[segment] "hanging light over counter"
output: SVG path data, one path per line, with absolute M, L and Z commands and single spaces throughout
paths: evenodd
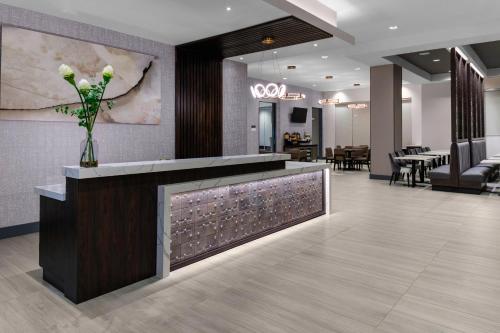
M 264 99 L 281 98 L 286 95 L 286 91 L 287 87 L 283 84 L 279 85 L 275 83 L 270 83 L 266 85 L 262 84 L 261 82 L 250 87 L 253 98 L 258 99 Z
M 306 95 L 302 93 L 297 93 L 287 92 L 289 93 L 285 93 L 283 96 L 279 97 L 281 100 L 292 101 L 302 100 L 306 98 Z
M 351 109 L 366 109 L 368 108 L 368 104 L 364 103 L 359 103 L 355 104 L 348 104 L 348 108 Z
M 317 102 L 321 105 L 334 105 L 339 104 L 339 99 L 328 98 L 326 99 L 322 99 Z

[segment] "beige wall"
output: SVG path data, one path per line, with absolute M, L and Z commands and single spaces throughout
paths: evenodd
M 445 82 L 426 84 L 422 86 L 422 145 L 431 147 L 433 149 L 449 149 L 451 142 L 451 85 L 449 80 Z

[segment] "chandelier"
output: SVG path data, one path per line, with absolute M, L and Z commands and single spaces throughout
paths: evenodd
M 250 87 L 253 98 L 259 99 L 281 98 L 286 95 L 286 90 L 288 88 L 284 85 L 279 85 L 275 83 L 270 83 L 266 85 L 262 84 L 261 82 Z
M 302 100 L 306 98 L 306 95 L 302 93 L 295 93 L 290 92 L 286 93 L 282 96 L 278 97 L 282 100 L 289 101 L 293 101 Z
M 289 97 L 287 93 L 287 89 L 286 85 L 279 83 L 258 83 L 250 87 L 251 92 L 254 99 L 273 99 L 278 98 L 288 100 L 299 100 L 303 94 L 299 94 L 299 96 Z M 276 73 L 276 67 L 278 74 L 281 78 L 281 71 L 279 63 L 276 55 L 278 51 L 273 51 L 273 69 Z M 274 43 L 274 39 L 270 37 L 267 37 L 262 40 L 263 45 L 270 45 Z M 263 71 L 262 66 L 264 58 L 264 52 L 262 52 L 261 60 L 260 64 L 260 68 L 261 76 Z M 272 43 L 267 43 L 268 40 L 272 40 Z
M 351 109 L 366 109 L 368 108 L 368 104 L 364 103 L 360 103 L 356 104 L 348 104 L 348 108 Z
M 339 104 L 339 99 L 328 98 L 326 99 L 322 99 L 317 102 L 321 105 L 332 105 Z

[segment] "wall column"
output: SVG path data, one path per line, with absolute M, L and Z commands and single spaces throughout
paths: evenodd
M 392 172 L 388 154 L 393 152 L 402 148 L 402 69 L 399 65 L 390 65 L 376 66 L 371 68 L 370 75 L 370 108 L 371 114 L 370 118 L 371 140 L 371 156 L 372 162 L 370 179 L 389 179 Z

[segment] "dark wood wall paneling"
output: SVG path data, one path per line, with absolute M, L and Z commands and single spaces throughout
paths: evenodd
M 332 35 L 297 18 L 290 16 L 228 33 L 181 45 L 176 46 L 176 145 L 176 158 L 188 158 L 222 156 L 223 139 L 223 119 L 222 62 L 225 58 L 294 45 L 321 39 L 333 37 Z M 262 40 L 266 37 L 272 37 L 276 42 L 270 46 L 263 45 Z
M 176 158 L 188 158 L 221 156 L 223 140 L 222 106 L 222 58 L 209 56 L 199 52 L 187 51 L 179 46 L 176 51 Z
M 466 60 L 462 58 L 458 52 L 453 48 L 450 53 L 451 61 L 451 86 L 452 108 L 451 112 L 452 126 L 452 143 L 470 141 L 475 139 L 484 138 L 485 134 L 484 111 L 484 81 Z

